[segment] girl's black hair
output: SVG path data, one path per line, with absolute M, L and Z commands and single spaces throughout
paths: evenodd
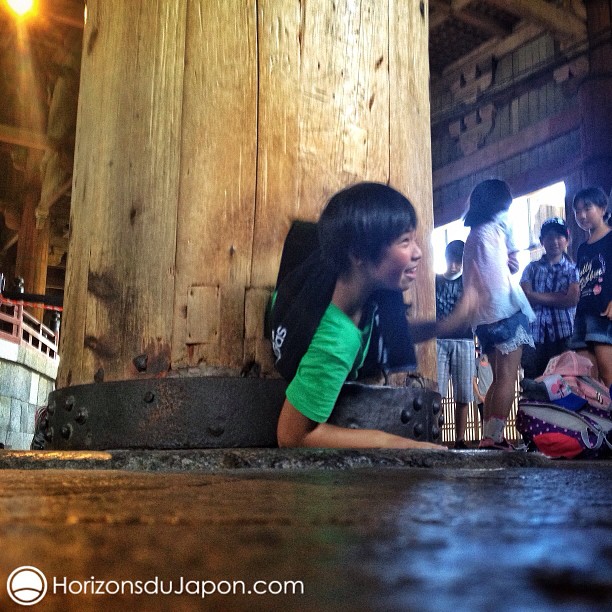
M 508 186 L 504 181 L 497 179 L 488 179 L 476 185 L 471 194 L 469 200 L 469 207 L 464 219 L 464 226 L 473 227 L 491 221 L 500 212 L 508 209 L 512 202 L 512 196 Z
M 453 262 L 461 262 L 463 257 L 465 243 L 460 240 L 453 240 L 446 246 L 445 253 L 445 260 Z
M 606 221 L 608 225 L 612 225 L 612 216 L 608 208 L 608 199 L 604 190 L 600 187 L 588 187 L 578 191 L 573 198 L 572 205 L 573 209 L 576 210 L 577 202 L 582 201 L 586 204 L 591 204 L 604 209 L 604 221 Z
M 402 234 L 416 229 L 417 219 L 414 207 L 406 197 L 388 185 L 370 182 L 361 182 L 337 192 L 328 202 L 320 217 L 318 224 L 319 241 L 324 261 L 334 272 L 340 275 L 349 271 L 351 265 L 350 256 L 377 264 L 379 262 L 385 248 Z

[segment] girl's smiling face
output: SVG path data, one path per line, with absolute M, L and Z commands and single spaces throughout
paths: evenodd
M 580 228 L 586 231 L 592 232 L 600 228 L 604 223 L 605 208 L 602 208 L 593 203 L 582 200 L 578 200 L 574 206 L 574 212 L 576 221 Z
M 369 264 L 372 281 L 379 288 L 405 291 L 415 278 L 419 262 L 422 257 L 422 252 L 416 241 L 416 234 L 414 230 L 402 234 L 385 249 L 380 260 L 377 264 Z

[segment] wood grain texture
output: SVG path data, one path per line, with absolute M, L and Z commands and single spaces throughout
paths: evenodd
M 174 290 L 174 274 L 184 50 L 185 0 L 134 0 L 130 2 L 91 0 L 88 4 L 88 21 L 85 27 L 73 181 L 70 255 L 68 263 L 59 386 L 91 382 L 96 372 L 103 372 L 105 380 L 130 378 L 137 375 L 131 358 L 147 353 L 150 374 L 169 366 Z
M 386 2 L 301 3 L 288 0 L 259 2 L 259 92 L 258 186 L 253 261 L 251 283 L 255 288 L 274 285 L 283 241 L 293 219 L 315 220 L 329 197 L 340 188 L 359 180 L 388 181 L 388 86 L 387 53 L 388 12 Z
M 390 32 L 389 37 L 390 61 L 389 69 L 390 99 L 390 183 L 408 196 L 415 207 L 418 217 L 418 238 L 423 254 L 419 269 L 419 276 L 414 287 L 408 292 L 407 301 L 412 304 L 411 318 L 428 319 L 435 317 L 435 282 L 430 238 L 433 227 L 433 198 L 431 156 L 428 49 L 428 16 L 425 8 L 422 14 L 418 1 L 390 0 L 389 11 Z M 436 353 L 435 340 L 417 346 L 419 369 L 424 376 L 436 380 Z
M 180 190 L 177 233 L 176 282 L 173 323 L 172 362 L 177 367 L 201 363 L 229 366 L 241 365 L 243 360 L 244 294 L 249 281 L 252 250 L 255 197 L 257 122 L 256 107 L 257 101 L 256 14 L 254 1 L 228 0 L 188 0 L 182 123 Z M 186 344 L 187 298 L 191 287 L 218 287 L 220 303 L 216 341 L 190 345 Z

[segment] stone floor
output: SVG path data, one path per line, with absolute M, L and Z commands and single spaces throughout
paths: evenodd
M 47 594 L 33 609 L 57 611 L 121 610 L 140 611 L 222 610 L 405 611 L 600 611 L 612 608 L 612 461 L 554 462 L 534 454 L 489 452 L 278 450 L 235 449 L 207 451 L 124 451 L 79 453 L 0 451 L 0 610 L 24 609 L 8 599 L 7 578 L 17 567 L 34 565 L 47 579 Z

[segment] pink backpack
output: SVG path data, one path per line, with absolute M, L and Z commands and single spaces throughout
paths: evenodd
M 600 382 L 592 377 L 592 363 L 570 350 L 550 360 L 543 376 L 533 381 L 524 380 L 524 395 L 520 400 L 516 420 L 516 427 L 529 447 L 554 458 L 592 457 L 609 456 L 612 451 L 612 421 L 610 391 Z
M 550 360 L 543 375 L 535 380 L 545 384 L 550 400 L 555 403 L 571 410 L 577 410 L 583 408 L 586 403 L 597 411 L 605 411 L 610 412 L 610 405 L 611 401 L 610 392 L 600 381 L 592 377 L 593 366 L 589 359 L 583 357 L 572 351 L 567 351 Z

